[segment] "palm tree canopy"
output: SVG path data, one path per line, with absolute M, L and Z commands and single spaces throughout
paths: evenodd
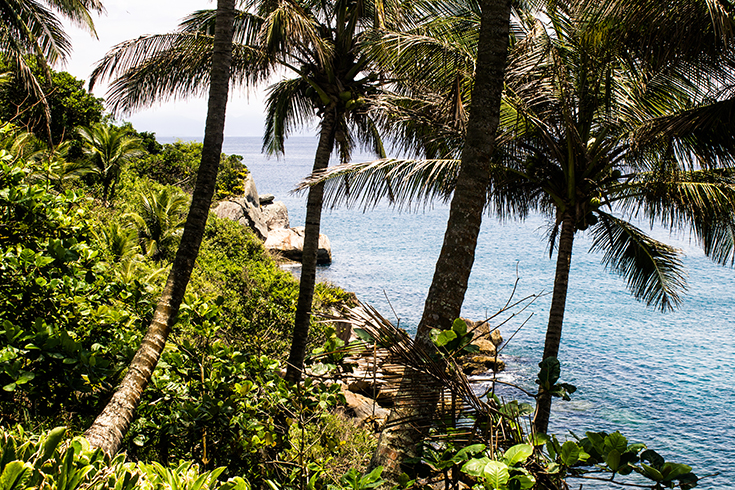
M 27 62 L 28 57 L 34 58 L 50 78 L 49 65 L 65 61 L 71 51 L 71 41 L 64 31 L 61 18 L 67 19 L 75 25 L 86 29 L 96 37 L 91 12 L 104 12 L 103 4 L 98 0 L 0 0 L 0 53 L 8 59 L 15 67 L 14 74 L 34 97 L 40 101 L 44 107 L 47 122 L 50 118 L 50 111 L 44 95 L 43 84 L 36 78 Z M 50 139 L 50 127 L 48 130 Z
M 686 284 L 677 251 L 649 237 L 620 217 L 638 216 L 670 228 L 685 228 L 694 232 L 710 256 L 722 263 L 732 261 L 733 211 L 735 207 L 735 174 L 732 170 L 735 140 L 731 131 L 724 131 L 732 116 L 731 99 L 722 98 L 721 87 L 703 83 L 690 71 L 690 63 L 671 63 L 666 71 L 649 70 L 644 60 L 632 58 L 629 50 L 620 48 L 606 23 L 592 22 L 583 1 L 548 8 L 544 22 L 532 17 L 517 17 L 509 61 L 492 183 L 488 190 L 491 209 L 502 216 L 523 217 L 533 211 L 544 213 L 551 219 L 550 243 L 552 251 L 563 215 L 570 213 L 579 231 L 589 228 L 594 238 L 593 249 L 603 251 L 603 263 L 625 277 L 634 296 L 663 310 L 675 307 Z M 309 184 L 326 180 L 327 202 L 369 206 L 382 199 L 401 204 L 450 196 L 459 169 L 455 159 L 435 159 L 414 161 L 383 160 L 333 168 L 308 180 Z M 416 105 L 428 104 L 429 98 L 411 96 Z
M 335 138 L 342 160 L 346 161 L 357 142 L 378 154 L 384 153 L 375 123 L 370 116 L 367 100 L 380 91 L 384 83 L 377 74 L 382 72 L 381 66 L 364 46 L 374 29 L 397 29 L 417 20 L 418 14 L 408 3 L 346 0 L 327 2 L 315 0 L 284 0 L 276 2 L 250 0 L 244 3 L 236 18 L 232 73 L 232 87 L 248 88 L 267 80 L 275 73 L 286 73 L 286 78 L 270 87 L 267 103 L 267 122 L 263 148 L 272 153 L 282 153 L 284 139 L 291 131 L 315 118 L 321 118 L 326 110 L 337 110 L 339 114 Z M 201 94 L 208 83 L 208 69 L 211 58 L 213 11 L 203 9 L 188 16 L 174 33 L 144 37 L 116 45 L 99 63 L 89 80 L 92 87 L 99 79 L 112 78 L 107 100 L 112 112 L 129 113 L 158 101 Z

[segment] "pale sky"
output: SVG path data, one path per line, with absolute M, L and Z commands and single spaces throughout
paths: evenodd
M 72 39 L 73 52 L 67 64 L 55 68 L 67 71 L 76 77 L 87 81 L 94 66 L 114 44 L 143 35 L 164 33 L 174 30 L 182 18 L 196 10 L 216 7 L 215 3 L 207 0 L 102 0 L 108 13 L 94 19 L 99 41 L 84 31 L 74 27 L 66 27 Z M 159 136 L 190 137 L 203 135 L 206 112 L 206 99 L 190 99 L 157 106 L 123 118 L 131 123 L 140 131 L 153 131 Z M 227 112 L 225 135 L 230 136 L 262 136 L 264 121 L 263 89 L 250 94 L 231 92 Z M 104 97 L 107 85 L 97 85 L 94 90 L 95 97 Z

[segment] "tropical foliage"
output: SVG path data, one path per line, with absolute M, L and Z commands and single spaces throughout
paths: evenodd
M 47 137 L 50 144 L 54 143 L 51 128 L 51 111 L 46 95 L 51 76 L 49 66 L 63 61 L 69 56 L 71 49 L 70 39 L 63 29 L 62 18 L 79 27 L 84 28 L 96 36 L 91 13 L 103 11 L 102 3 L 97 0 L 75 0 L 67 1 L 49 0 L 45 1 L 27 0 L 4 0 L 0 5 L 0 10 L 3 21 L 0 31 L 0 51 L 5 61 L 13 67 L 13 75 L 44 110 Z M 33 60 L 41 70 L 44 76 L 38 77 L 28 60 Z
M 142 154 L 142 149 L 138 138 L 129 134 L 124 127 L 119 127 L 109 124 L 99 123 L 89 127 L 82 127 L 78 131 L 84 143 L 84 152 L 95 166 L 97 172 L 101 179 L 102 189 L 102 200 L 108 205 L 114 197 L 115 187 L 118 182 L 122 165 L 128 161 Z

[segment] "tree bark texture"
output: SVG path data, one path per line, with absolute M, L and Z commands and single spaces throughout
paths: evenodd
M 470 115 L 460 171 L 450 207 L 450 212 L 443 243 L 416 336 L 416 343 L 427 349 L 433 349 L 429 335 L 432 328 L 445 329 L 451 328 L 452 322 L 459 317 L 475 255 L 475 250 L 488 193 L 490 163 L 495 144 L 495 133 L 499 123 L 499 115 L 509 38 L 510 0 L 486 0 L 481 3 L 482 11 L 477 62 Z M 401 464 L 405 459 L 415 456 L 416 446 L 425 435 L 435 411 L 442 389 L 437 381 L 425 374 L 407 369 L 400 387 L 388 424 L 401 420 L 405 421 L 383 432 L 370 466 L 384 466 L 384 477 L 394 480 L 403 472 Z
M 559 241 L 554 287 L 544 348 L 543 359 L 551 357 L 558 357 L 568 286 L 575 231 L 575 217 L 567 211 L 562 219 L 561 231 Z M 547 433 L 552 403 L 552 395 L 540 389 L 533 423 L 536 433 Z
M 310 187 L 308 194 L 305 222 L 304 240 L 298 302 L 295 317 L 291 348 L 288 360 L 286 379 L 291 382 L 296 383 L 301 380 L 311 316 L 311 311 L 316 280 L 316 270 L 318 246 L 324 189 L 324 182 Z M 323 170 L 328 167 L 335 140 L 336 118 L 336 109 L 331 107 L 326 110 L 321 123 L 320 137 L 313 167 L 313 172 Z
M 222 146 L 231 64 L 233 25 L 235 11 L 234 0 L 218 0 L 209 96 L 202 157 L 190 208 L 180 244 L 164 289 L 160 298 L 151 323 L 139 349 L 134 357 L 122 382 L 110 401 L 85 434 L 92 445 L 112 454 L 117 452 L 129 427 L 144 390 L 150 380 L 171 329 L 175 321 L 199 251 L 215 187 Z

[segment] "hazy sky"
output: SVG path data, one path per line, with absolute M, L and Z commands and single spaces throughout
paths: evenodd
M 143 35 L 164 33 L 175 29 L 181 19 L 197 9 L 214 8 L 216 3 L 205 0 L 102 0 L 108 13 L 94 19 L 99 39 L 92 38 L 87 32 L 74 27 L 67 27 L 67 32 L 71 35 L 74 50 L 67 66 L 55 68 L 66 70 L 78 78 L 87 80 L 95 64 L 114 44 Z M 139 131 L 153 131 L 159 136 L 191 137 L 203 135 L 206 113 L 206 101 L 202 99 L 189 99 L 156 106 L 123 118 L 131 122 Z M 263 90 L 251 93 L 231 93 L 228 106 L 225 132 L 227 136 L 263 136 Z M 94 94 L 99 97 L 105 97 L 106 85 L 95 86 Z

